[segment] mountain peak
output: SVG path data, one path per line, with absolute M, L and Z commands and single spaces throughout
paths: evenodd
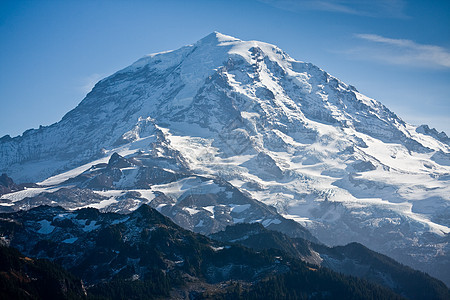
M 203 38 L 199 40 L 196 44 L 200 43 L 203 44 L 218 44 L 226 42 L 234 42 L 241 41 L 241 40 L 231 36 L 223 34 L 219 32 L 215 31 L 214 31 Z
M 104 199 L 108 209 L 127 210 L 136 203 L 127 194 L 128 190 L 143 189 L 137 203 L 152 201 L 162 212 L 179 210 L 173 216 L 180 216 L 183 211 L 187 226 L 199 230 L 240 222 L 248 216 L 266 226 L 281 224 L 281 219 L 270 213 L 257 219 L 252 216 L 259 202 L 245 203 L 238 189 L 255 199 L 308 226 L 328 245 L 356 241 L 404 260 L 427 252 L 413 262 L 416 267 L 449 270 L 447 258 L 440 257 L 412 241 L 419 239 L 429 239 L 421 245 L 445 245 L 448 257 L 450 244 L 445 240 L 450 232 L 450 148 L 444 135 L 424 126 L 418 128 L 403 121 L 379 102 L 367 97 L 314 65 L 295 60 L 278 47 L 260 41 L 243 41 L 215 31 L 197 42 L 179 49 L 146 56 L 130 66 L 102 80 L 75 109 L 54 125 L 26 132 L 21 138 L 0 138 L 0 173 L 8 173 L 15 181 L 46 180 L 34 190 L 2 196 L 0 210 L 28 205 L 28 196 L 43 192 L 58 193 L 48 198 L 49 203 L 63 195 L 77 195 L 77 189 L 71 194 L 57 185 L 82 174 L 97 179 L 80 187 L 114 189 L 114 194 L 85 191 L 89 198 Z M 197 176 L 215 176 L 231 184 L 236 190 L 225 190 L 214 181 L 186 177 L 188 173 Z M 86 173 L 93 165 L 105 164 L 112 155 L 107 174 L 95 167 Z M 216 212 L 227 211 L 229 218 L 211 219 Z M 179 201 L 186 201 L 186 210 L 179 209 Z M 222 199 L 228 206 L 218 205 L 215 198 Z M 391 232 L 395 232 L 399 238 L 393 244 Z M 67 205 L 78 205 L 82 202 L 69 200 Z M 450 280 L 450 274 L 442 272 L 441 277 Z M 116 199 L 105 200 L 113 194 Z

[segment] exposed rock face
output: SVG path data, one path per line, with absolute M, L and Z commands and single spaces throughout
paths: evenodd
M 12 193 L 13 192 L 20 191 L 28 187 L 37 187 L 39 186 L 33 183 L 28 183 L 16 184 L 13 180 L 13 179 L 9 177 L 6 173 L 3 173 L 0 177 L 0 196 L 4 194 Z
M 450 139 L 445 132 L 438 132 L 435 128 L 431 128 L 427 125 L 420 125 L 420 126 L 416 128 L 416 132 L 431 136 L 440 141 L 447 144 L 450 144 Z
M 5 193 L 9 193 L 20 190 L 20 187 L 15 184 L 13 180 L 4 173 L 0 176 L 0 195 L 7 194 Z
M 48 127 L 27 131 L 20 137 L 0 139 L 0 172 L 6 172 L 17 182 L 43 180 L 44 190 L 30 189 L 1 196 L 3 210 L 19 208 L 18 201 L 60 189 L 62 184 L 72 184 L 81 189 L 93 189 L 99 196 L 107 197 L 97 208 L 129 211 L 136 208 L 139 203 L 155 201 L 160 210 L 187 228 L 209 227 L 205 232 L 222 228 L 227 223 L 238 223 L 242 218 L 237 213 L 242 207 L 233 199 L 225 201 L 229 188 L 221 184 L 215 190 L 218 180 L 227 182 L 248 198 L 257 200 L 306 226 L 322 241 L 331 245 L 356 241 L 417 268 L 427 271 L 450 284 L 449 234 L 450 230 L 450 148 L 446 135 L 424 126 L 416 127 L 406 123 L 379 102 L 369 98 L 312 64 L 296 61 L 276 46 L 254 41 L 246 42 L 214 32 L 194 44 L 169 52 L 146 56 L 128 67 L 100 81 L 77 107 L 65 115 L 61 121 Z M 267 217 L 263 219 L 250 219 L 269 225 L 282 219 Z M 131 190 L 139 192 L 142 196 L 123 196 Z M 188 216 L 182 218 L 182 213 L 174 208 L 181 205 Z M 158 197 L 153 191 L 163 193 L 165 197 Z M 194 205 L 192 199 L 206 205 Z M 215 218 L 207 217 L 212 209 Z

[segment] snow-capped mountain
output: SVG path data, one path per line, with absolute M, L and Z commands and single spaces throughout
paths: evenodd
M 211 212 L 187 227 L 196 230 L 195 225 L 204 225 L 220 211 L 250 212 L 255 206 L 232 202 L 237 193 L 223 187 L 228 184 L 247 197 L 276 208 L 279 213 L 304 225 L 325 244 L 334 245 L 356 241 L 414 267 L 424 270 L 450 284 L 450 144 L 447 136 L 425 126 L 417 127 L 406 123 L 379 102 L 366 96 L 312 64 L 297 61 L 275 46 L 258 41 L 244 41 L 215 32 L 193 44 L 174 51 L 148 55 L 126 68 L 100 81 L 78 106 L 53 125 L 27 131 L 21 136 L 13 138 L 6 136 L 0 139 L 0 171 L 8 174 L 17 182 L 39 182 L 40 186 L 6 194 L 1 197 L 4 210 L 17 208 L 16 202 L 69 188 L 79 188 L 105 198 L 94 200 L 98 208 L 119 207 L 122 199 L 134 204 L 147 199 L 149 203 L 159 198 L 153 206 L 175 218 L 177 212 L 170 209 L 182 201 L 188 219 L 203 210 Z M 132 162 L 110 172 L 106 164 L 115 152 Z M 264 217 L 244 220 L 271 224 L 280 219 Z M 226 219 L 227 224 L 243 222 L 242 217 L 236 215 Z M 51 204 L 77 207 L 54 197 Z M 158 171 L 143 173 L 142 167 L 156 166 Z M 139 189 L 139 196 L 122 195 Z M 156 191 L 167 198 L 155 197 Z M 211 194 L 222 200 L 211 200 Z M 157 179 L 166 175 L 162 183 Z

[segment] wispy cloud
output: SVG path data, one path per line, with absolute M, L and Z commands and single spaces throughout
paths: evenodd
M 89 75 L 82 79 L 81 82 L 80 90 L 84 93 L 86 94 L 90 92 L 97 82 L 105 76 L 101 74 L 94 73 L 94 74 Z
M 347 53 L 357 58 L 361 59 L 376 60 L 391 64 L 413 66 L 411 67 L 446 68 L 450 68 L 450 50 L 439 46 L 422 44 L 417 43 L 411 40 L 403 39 L 394 39 L 372 34 L 355 34 L 356 37 L 366 42 L 364 45 L 356 47 L 347 51 Z
M 378 1 L 370 0 L 259 0 L 259 1 L 281 9 L 292 11 L 312 10 L 333 12 L 370 17 L 399 18 L 407 18 L 405 11 L 405 7 L 406 5 L 404 0 L 376 0 Z

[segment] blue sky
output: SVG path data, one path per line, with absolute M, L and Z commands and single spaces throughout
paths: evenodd
M 0 1 L 0 136 L 7 134 L 14 136 L 21 134 L 24 130 L 54 123 L 81 101 L 96 81 L 132 63 L 145 54 L 178 48 L 195 42 L 215 30 L 245 40 L 260 40 L 277 45 L 296 59 L 313 63 L 347 83 L 353 85 L 361 92 L 380 101 L 406 121 L 417 125 L 425 124 L 450 134 L 450 1 L 358 0 L 255 0 L 127 1 L 69 1 L 19 1 Z

